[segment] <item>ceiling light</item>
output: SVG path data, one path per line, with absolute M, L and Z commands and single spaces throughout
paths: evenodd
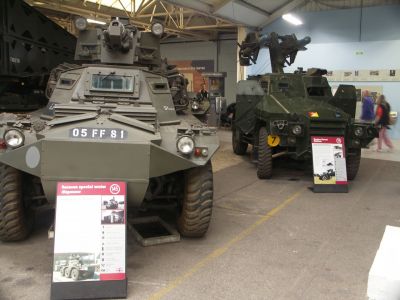
M 282 18 L 286 21 L 296 26 L 301 25 L 304 23 L 297 17 L 289 13 L 290 14 L 286 14 L 282 15 Z
M 107 23 L 105 22 L 91 19 L 87 19 L 87 22 L 90 23 L 99 24 L 104 25 Z

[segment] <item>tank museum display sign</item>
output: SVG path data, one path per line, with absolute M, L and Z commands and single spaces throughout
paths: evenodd
M 324 192 L 333 192 L 344 193 L 348 192 L 348 186 L 346 168 L 344 137 L 320 136 L 311 136 L 312 146 L 313 167 L 314 181 L 314 187 L 313 191 L 321 193 Z
M 126 263 L 125 259 L 126 253 L 126 186 L 124 182 L 59 182 L 57 188 L 56 218 L 55 227 L 54 259 L 51 294 L 51 299 L 82 299 L 105 298 L 125 298 L 127 294 Z

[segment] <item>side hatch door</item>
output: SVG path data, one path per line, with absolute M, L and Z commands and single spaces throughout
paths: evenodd
M 354 85 L 348 85 L 340 84 L 335 94 L 331 100 L 329 100 L 329 104 L 330 104 L 339 108 L 348 114 L 353 118 L 355 118 L 356 108 L 357 97 L 356 93 L 356 89 Z

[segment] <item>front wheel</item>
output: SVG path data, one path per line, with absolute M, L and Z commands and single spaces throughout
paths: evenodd
M 79 270 L 74 268 L 74 269 L 71 270 L 71 279 L 75 281 L 78 281 L 80 278 Z
M 181 234 L 186 237 L 200 237 L 204 236 L 208 229 L 211 220 L 213 200 L 213 175 L 211 162 L 208 162 L 206 165 L 190 169 L 185 172 L 185 186 L 183 198 L 181 205 L 181 211 L 177 221 L 178 229 Z
M 67 278 L 70 278 L 71 276 L 71 271 L 72 271 L 70 267 L 67 267 L 64 272 L 64 276 Z
M 355 149 L 355 152 L 353 153 L 349 153 L 349 154 L 346 159 L 347 177 L 348 180 L 352 180 L 355 179 L 359 169 L 361 158 L 361 149 Z
M 259 131 L 258 148 L 257 175 L 259 179 L 267 179 L 271 178 L 272 174 L 272 151 L 271 147 L 267 144 L 268 135 L 267 131 L 265 127 L 261 127 Z
M 15 168 L 2 164 L 0 164 L 0 240 L 4 242 L 19 241 L 28 237 L 32 230 L 33 226 L 33 213 L 31 209 L 24 206 L 23 195 L 23 173 Z
M 245 155 L 248 147 L 248 143 L 242 141 L 242 134 L 240 131 L 240 129 L 235 129 L 237 128 L 233 127 L 232 132 L 232 145 L 234 153 L 238 155 Z

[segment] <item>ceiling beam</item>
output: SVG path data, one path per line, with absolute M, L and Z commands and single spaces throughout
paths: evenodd
M 267 21 L 259 25 L 259 27 L 264 27 L 270 24 L 279 18 L 284 14 L 291 12 L 292 10 L 297 8 L 305 4 L 306 0 L 293 0 L 282 7 L 275 11 L 268 17 Z
M 217 25 L 205 25 L 189 26 L 185 27 L 185 29 L 190 30 L 207 30 L 213 28 L 222 28 L 220 29 L 227 27 L 229 28 L 232 27 L 231 25 L 227 24 L 219 24 Z
M 38 8 L 42 7 L 49 10 L 60 12 L 66 12 L 71 14 L 78 15 L 88 18 L 92 18 L 99 19 L 105 21 L 109 21 L 111 16 L 120 16 L 125 14 L 129 17 L 130 23 L 134 25 L 139 26 L 148 30 L 152 24 L 143 20 L 139 20 L 139 18 L 131 16 L 129 12 L 126 11 L 104 6 L 99 6 L 101 7 L 100 11 L 97 4 L 90 2 L 86 2 L 86 5 L 83 5 L 83 2 L 76 3 L 76 6 L 72 5 L 68 5 L 64 2 L 51 0 L 43 0 L 39 1 L 46 4 L 44 5 L 35 5 L 35 0 L 24 0 L 29 4 Z M 192 32 L 188 30 L 183 30 L 176 28 L 166 26 L 164 31 L 184 37 L 194 38 L 205 41 L 215 38 L 212 34 L 206 34 L 199 32 Z M 160 2 L 154 1 L 154 5 L 155 4 Z
M 232 26 L 241 26 L 244 25 L 238 22 L 238 21 L 226 18 L 220 17 L 214 14 L 214 10 L 212 6 L 199 1 L 187 0 L 163 0 L 163 2 L 166 2 L 171 4 L 177 6 L 193 10 L 198 14 L 213 18 L 220 21 L 232 23 Z

